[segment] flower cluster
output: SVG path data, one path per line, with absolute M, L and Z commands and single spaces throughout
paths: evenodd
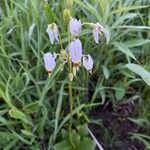
M 67 61 L 68 57 L 73 64 L 73 71 L 75 68 L 75 73 L 77 69 L 78 71 L 79 69 L 82 64 L 85 68 L 87 70 L 91 73 L 92 73 L 93 65 L 93 61 L 92 57 L 88 54 L 89 55 L 83 55 L 82 46 L 82 44 L 79 38 L 81 32 L 82 26 L 81 21 L 76 19 L 77 18 L 70 17 L 69 28 L 72 39 L 72 40 L 69 45 L 69 52 L 67 55 L 66 51 L 62 50 L 61 49 L 61 53 L 57 55 L 63 55 L 63 57 L 65 53 L 66 59 Z M 90 27 L 94 28 L 93 29 L 93 35 L 95 43 L 99 44 L 99 37 L 103 32 L 105 35 L 107 40 L 109 36 L 109 34 L 108 30 L 98 23 L 94 24 L 95 23 L 89 23 Z M 56 60 L 56 53 L 52 54 L 49 52 L 44 55 L 44 61 L 46 70 L 50 73 L 52 72 L 56 65 L 55 58 Z M 58 41 L 59 41 L 58 37 L 59 33 L 57 25 L 54 23 L 51 24 L 47 26 L 46 32 L 48 33 L 51 44 L 53 45 L 54 41 L 55 38 L 57 42 Z

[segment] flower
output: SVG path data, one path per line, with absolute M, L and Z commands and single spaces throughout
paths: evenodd
M 52 72 L 56 65 L 55 58 L 56 60 L 56 53 L 52 54 L 49 52 L 45 54 L 44 57 L 44 61 L 46 70 L 50 73 Z
M 90 55 L 86 56 L 88 57 L 87 59 L 84 55 L 83 60 L 83 65 L 89 72 L 90 70 L 90 74 L 92 72 L 93 64 L 93 60 L 91 56 Z
M 103 32 L 104 33 L 106 37 L 107 43 L 109 42 L 110 34 L 108 30 L 99 23 L 97 23 L 93 25 L 94 29 L 93 30 L 93 34 L 95 42 L 96 43 L 98 44 L 99 42 L 99 34 L 100 36 Z
M 73 37 L 78 37 L 81 31 L 81 27 L 82 27 L 80 19 L 79 21 L 76 19 L 72 17 L 70 17 L 70 23 L 69 24 L 70 28 L 70 32 Z
M 48 33 L 51 44 L 55 43 L 54 42 L 54 39 L 57 39 L 55 40 L 59 41 L 58 36 L 58 31 L 59 33 L 57 25 L 54 23 L 50 24 L 49 24 L 46 30 L 47 34 Z
M 82 57 L 82 44 L 80 40 L 78 39 L 73 39 L 75 40 L 71 42 L 69 46 L 69 52 L 71 60 L 75 65 L 76 67 L 77 65 L 77 71 L 79 68 Z

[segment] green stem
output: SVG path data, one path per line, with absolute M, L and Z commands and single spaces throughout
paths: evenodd
M 58 34 L 60 43 L 61 49 L 62 51 L 63 49 L 62 40 L 59 32 Z
M 70 118 L 69 133 L 69 139 L 71 144 L 73 148 L 73 150 L 75 150 L 75 146 L 73 142 L 72 141 L 71 136 L 70 138 L 72 127 L 72 121 L 73 117 L 72 119 L 73 114 L 72 110 L 73 112 L 73 103 L 72 88 L 72 81 L 70 79 L 70 75 L 72 72 L 72 65 L 69 53 L 68 55 L 68 77 L 69 91 L 69 97 L 70 111 Z M 68 44 L 70 45 L 71 38 L 70 33 L 69 24 L 68 26 Z
M 72 122 L 72 115 L 73 103 L 72 88 L 72 81 L 70 79 L 70 75 L 72 72 L 72 65 L 69 54 L 68 56 L 68 77 L 69 91 L 69 97 L 70 111 L 71 116 L 70 120 L 69 131 L 71 134 Z M 71 41 L 70 33 L 69 24 L 68 27 L 68 43 L 70 46 L 70 39 Z
M 92 27 L 93 26 L 94 28 L 95 24 L 93 23 L 86 22 L 81 24 L 83 25 L 81 26 L 88 26 Z

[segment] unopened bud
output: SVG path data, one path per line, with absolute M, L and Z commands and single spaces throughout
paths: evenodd
M 65 0 L 65 2 L 66 8 L 72 10 L 73 2 L 73 0 Z
M 63 12 L 63 18 L 65 23 L 68 24 L 70 20 L 70 15 L 71 17 L 70 12 L 70 10 L 68 9 L 64 9 Z

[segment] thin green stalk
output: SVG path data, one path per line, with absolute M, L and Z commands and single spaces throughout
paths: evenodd
M 70 119 L 69 132 L 71 132 L 72 124 L 72 115 L 73 103 L 72 88 L 72 81 L 70 79 L 70 75 L 72 72 L 72 65 L 69 54 L 68 56 L 68 77 L 69 91 L 68 90 L 69 94 L 69 98 L 70 110 L 71 118 Z M 70 33 L 69 24 L 68 27 L 68 43 L 70 46 L 70 39 L 71 41 Z
M 70 111 L 70 117 L 71 115 L 70 119 L 69 132 L 69 139 L 71 144 L 74 150 L 75 148 L 75 146 L 71 139 L 70 134 L 71 136 L 72 125 L 72 121 L 73 111 L 72 113 L 73 109 L 73 103 L 72 88 L 72 81 L 70 79 L 70 75 L 72 72 L 72 65 L 69 54 L 68 56 L 68 77 L 69 91 L 69 97 Z M 70 33 L 69 24 L 68 26 L 68 44 L 70 45 L 71 38 Z
M 63 49 L 62 40 L 60 34 L 61 33 L 58 33 L 59 37 L 60 44 L 61 48 L 62 51 Z

